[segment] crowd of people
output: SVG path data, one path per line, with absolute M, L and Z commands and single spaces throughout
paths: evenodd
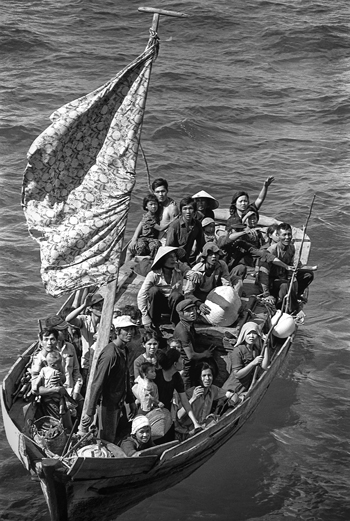
M 92 364 L 103 305 L 103 297 L 98 293 L 88 294 L 81 304 L 75 302 L 64 318 L 58 315 L 48 317 L 40 327 L 40 349 L 35 353 L 31 369 L 32 391 L 36 397 L 40 414 L 61 418 L 66 429 L 85 431 L 93 424 L 97 424 L 100 438 L 111 443 L 119 443 L 128 456 L 146 448 L 176 439 L 182 439 L 205 427 L 219 403 L 234 407 L 251 386 L 257 371 L 267 370 L 270 358 L 269 346 L 263 346 L 263 333 L 255 322 L 245 323 L 229 356 L 227 369 L 229 377 L 222 387 L 215 386 L 216 368 L 213 358 L 214 346 L 200 350 L 195 325 L 199 316 L 204 322 L 210 310 L 206 302 L 211 291 L 220 286 L 241 287 L 249 266 L 255 268 L 256 280 L 265 301 L 279 309 L 286 304 L 286 297 L 290 295 L 288 303 L 290 313 L 296 313 L 305 298 L 304 292 L 313 279 L 312 273 L 297 265 L 291 227 L 287 222 L 270 226 L 264 235 L 259 228 L 259 210 L 274 179 L 269 177 L 255 202 L 251 204 L 248 193 L 241 191 L 233 195 L 225 232 L 216 234 L 214 210 L 220 205 L 215 198 L 204 191 L 182 198 L 179 205 L 168 195 L 168 182 L 160 177 L 152 183 L 152 192 L 143 199 L 144 214 L 130 242 L 127 259 L 141 256 L 146 260 L 144 281 L 139 291 L 136 303 L 115 311 L 108 344 L 99 351 L 93 371 Z M 152 421 L 150 415 L 155 409 L 170 419 L 166 433 L 152 440 Z M 165 340 L 160 327 L 165 314 L 173 326 L 173 337 Z M 84 397 L 89 379 L 91 392 L 83 410 Z M 290 289 L 290 279 L 294 272 L 294 283 Z

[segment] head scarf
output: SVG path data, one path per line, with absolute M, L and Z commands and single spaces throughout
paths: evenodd
M 133 419 L 132 424 L 131 434 L 136 434 L 137 431 L 143 427 L 147 427 L 146 426 L 150 427 L 150 423 L 147 417 L 143 415 L 138 415 Z
M 245 323 L 242 328 L 237 339 L 235 346 L 237 346 L 244 343 L 246 338 L 246 336 L 250 331 L 254 331 L 258 334 L 259 338 L 258 340 L 259 344 L 260 345 L 262 338 L 262 334 L 260 329 L 257 323 L 251 321 L 246 323 Z

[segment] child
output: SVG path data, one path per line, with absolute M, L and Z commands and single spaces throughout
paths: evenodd
M 182 348 L 182 343 L 180 339 L 177 339 L 173 337 L 171 337 L 167 339 L 167 348 L 170 349 L 175 349 L 181 352 Z
M 145 211 L 141 221 L 136 229 L 129 246 L 126 260 L 130 260 L 133 255 L 145 256 L 148 255 L 153 259 L 161 243 L 158 239 L 159 231 L 162 231 L 168 227 L 169 223 L 160 226 L 159 205 L 156 195 L 150 194 L 143 199 L 143 208 Z
M 141 344 L 145 350 L 145 353 L 137 357 L 134 362 L 134 376 L 135 382 L 140 374 L 140 369 L 141 365 L 145 362 L 149 362 L 158 368 L 158 364 L 156 356 L 159 346 L 159 338 L 156 332 L 152 331 L 148 331 L 142 335 Z
M 252 245 L 259 250 L 264 243 L 264 239 L 263 235 L 261 231 L 255 229 L 258 223 L 259 217 L 257 210 L 251 208 L 247 213 L 242 219 L 242 223 L 246 225 L 246 235 L 244 236 L 244 240 Z
M 215 233 L 215 220 L 209 217 L 207 217 L 202 220 L 202 226 L 206 243 L 208 242 L 212 242 L 217 243 L 217 239 Z
M 57 392 L 60 396 L 59 399 L 51 395 L 51 401 L 58 405 L 59 415 L 62 416 L 67 412 L 65 397 L 67 393 L 63 386 L 66 379 L 62 365 L 62 359 L 60 353 L 57 351 L 52 351 L 47 354 L 46 358 L 47 366 L 41 368 L 36 385 L 38 389 L 41 386 L 47 389 L 52 389 L 57 388 Z
M 140 404 L 140 409 L 139 413 L 145 414 L 150 411 L 154 408 L 159 407 L 164 407 L 163 403 L 159 401 L 158 387 L 153 381 L 156 377 L 156 370 L 155 365 L 149 362 L 145 362 L 141 364 L 140 371 L 140 376 L 136 380 L 136 382 L 132 389 L 133 392 Z
M 137 452 L 151 447 L 156 446 L 155 445 L 151 438 L 151 427 L 149 421 L 147 417 L 142 415 L 138 415 L 133 419 L 132 424 L 131 435 L 122 441 L 121 448 L 127 456 L 131 457 L 132 456 L 137 455 Z

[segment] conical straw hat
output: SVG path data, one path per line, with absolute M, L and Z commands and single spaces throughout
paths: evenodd
M 155 269 L 158 262 L 165 256 L 169 253 L 171 252 L 179 249 L 178 247 L 162 246 L 160 246 L 156 254 L 155 258 L 152 264 L 151 269 Z
M 207 202 L 210 204 L 209 205 L 212 210 L 217 209 L 219 206 L 219 202 L 212 196 L 208 193 L 205 191 L 203 190 L 197 193 L 192 196 L 193 199 L 201 198 L 205 198 L 211 200 Z

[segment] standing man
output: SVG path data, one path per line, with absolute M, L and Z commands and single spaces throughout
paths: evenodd
M 168 225 L 178 216 L 179 212 L 178 206 L 174 200 L 168 196 L 168 183 L 165 179 L 161 178 L 156 178 L 153 182 L 151 186 L 153 193 L 156 197 L 159 204 L 159 208 L 160 220 L 159 224 L 162 228 L 162 226 Z M 159 232 L 158 239 L 160 240 L 167 235 L 166 228 L 163 232 Z
M 190 197 L 185 197 L 180 202 L 180 217 L 170 224 L 167 235 L 166 245 L 181 248 L 178 254 L 182 254 L 181 260 L 190 264 L 195 262 L 196 258 L 201 251 L 205 243 L 204 235 L 201 224 L 194 216 L 197 209 L 196 201 Z
M 100 401 L 99 414 L 99 437 L 104 440 L 113 443 L 115 442 L 116 433 L 124 402 L 130 405 L 131 418 L 135 416 L 136 412 L 135 398 L 132 392 L 128 367 L 128 350 L 127 345 L 132 339 L 135 333 L 135 325 L 131 320 L 129 316 L 118 316 L 114 321 L 116 336 L 101 352 L 97 360 L 96 369 L 91 388 L 91 394 L 86 412 L 82 417 L 81 426 L 86 430 L 92 423 L 97 407 Z

